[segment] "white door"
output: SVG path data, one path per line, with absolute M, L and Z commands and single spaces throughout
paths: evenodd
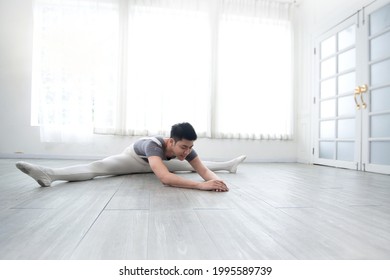
M 390 174 L 390 5 L 388 0 L 388 4 L 384 6 L 384 1 L 378 1 L 367 7 L 363 8 L 354 15 L 322 35 L 318 40 L 316 49 L 317 89 L 314 97 L 315 111 L 314 117 L 315 129 L 315 144 L 313 149 L 314 163 L 339 167 L 370 171 Z
M 315 115 L 315 128 L 316 138 L 314 152 L 314 163 L 347 168 L 357 168 L 357 163 L 360 161 L 359 148 L 361 144 L 359 136 L 361 128 L 357 125 L 361 120 L 361 114 L 356 110 L 354 90 L 358 78 L 356 58 L 357 54 L 356 35 L 358 26 L 358 13 L 347 20 L 327 32 L 320 37 L 318 41 L 316 51 L 317 67 L 317 89 L 314 101 L 316 110 Z
M 362 37 L 365 62 L 364 74 L 368 90 L 361 94 L 367 106 L 362 112 L 363 125 L 362 136 L 362 169 L 368 171 L 390 174 L 390 2 L 388 1 L 377 1 L 363 10 L 366 23 Z M 387 4 L 382 3 L 387 2 Z

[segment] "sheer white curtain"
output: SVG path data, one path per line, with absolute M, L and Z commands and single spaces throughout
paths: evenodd
M 209 108 L 210 88 L 210 32 L 207 1 L 160 0 L 152 1 L 129 0 L 127 9 L 128 13 L 123 28 L 123 67 L 121 88 L 118 94 L 118 105 L 114 116 L 115 122 L 106 126 L 102 125 L 96 128 L 96 132 L 126 135 L 142 135 L 167 134 L 174 123 L 185 121 L 192 123 L 202 137 L 206 133 Z
M 271 1 L 258 1 L 224 0 L 221 6 L 221 15 L 219 20 L 217 86 L 215 136 L 222 138 L 279 139 L 290 139 L 292 132 L 292 29 L 290 15 L 290 4 Z
M 133 135 L 167 134 L 171 125 L 178 122 L 187 121 L 192 123 L 200 136 L 215 137 L 286 139 L 291 136 L 291 38 L 290 5 L 260 0 L 233 1 L 228 0 L 34 0 L 34 44 L 33 67 L 32 124 L 41 126 L 42 141 L 84 141 L 93 133 Z
M 45 142 L 72 142 L 85 141 L 92 135 L 95 119 L 95 100 L 107 100 L 105 106 L 113 107 L 110 96 L 116 93 L 118 86 L 118 29 L 118 2 L 106 0 L 34 0 L 33 60 L 32 99 L 32 124 L 41 126 L 41 140 Z

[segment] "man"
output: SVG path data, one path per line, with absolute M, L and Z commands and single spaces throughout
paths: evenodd
M 149 137 L 141 138 L 124 150 L 121 154 L 112 156 L 87 164 L 76 165 L 63 168 L 52 168 L 35 165 L 25 162 L 17 162 L 16 167 L 34 179 L 43 187 L 49 187 L 51 183 L 58 180 L 71 181 L 77 181 L 88 180 L 100 176 L 121 175 L 139 173 L 148 173 L 153 172 L 164 185 L 176 187 L 189 188 L 203 190 L 224 191 L 228 191 L 227 185 L 213 171 L 225 170 L 235 174 L 238 166 L 247 156 L 241 156 L 232 160 L 224 162 L 202 162 L 193 148 L 197 135 L 191 124 L 187 123 L 180 123 L 172 126 L 170 138 L 154 137 Z M 177 171 L 195 171 L 204 179 L 203 183 L 183 178 L 173 173 Z

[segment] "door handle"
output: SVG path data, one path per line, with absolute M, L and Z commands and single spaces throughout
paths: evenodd
M 362 109 L 366 109 L 367 108 L 367 104 L 365 102 L 363 98 L 363 93 L 367 92 L 368 88 L 368 87 L 365 83 L 364 85 L 356 87 L 354 93 L 354 100 L 356 105 L 356 109 L 359 110 L 362 108 Z M 360 99 L 361 103 L 360 105 L 359 102 L 358 103 L 357 96 L 360 95 Z
M 362 105 L 361 105 L 363 109 L 366 109 L 367 107 L 367 105 L 363 99 L 363 94 L 367 92 L 368 88 L 369 87 L 365 84 L 361 86 L 360 87 L 360 97 Z
M 355 89 L 354 94 L 354 99 L 356 106 L 356 110 L 360 110 L 360 105 L 357 100 L 357 96 L 361 94 L 361 91 L 359 86 L 358 85 Z

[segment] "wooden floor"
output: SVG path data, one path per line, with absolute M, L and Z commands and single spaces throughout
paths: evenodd
M 303 259 L 390 259 L 390 176 L 317 166 L 298 164 L 241 164 L 237 174 L 219 173 L 232 189 L 226 193 L 208 192 L 167 187 L 162 186 L 153 174 L 131 175 L 96 179 L 84 182 L 56 183 L 51 188 L 40 188 L 37 183 L 14 167 L 15 159 L 1 159 L 0 164 L 0 259 L 236 259 Z M 82 162 L 65 160 L 31 160 L 31 162 L 52 166 L 62 166 Z M 199 180 L 197 174 L 187 173 L 180 176 Z

